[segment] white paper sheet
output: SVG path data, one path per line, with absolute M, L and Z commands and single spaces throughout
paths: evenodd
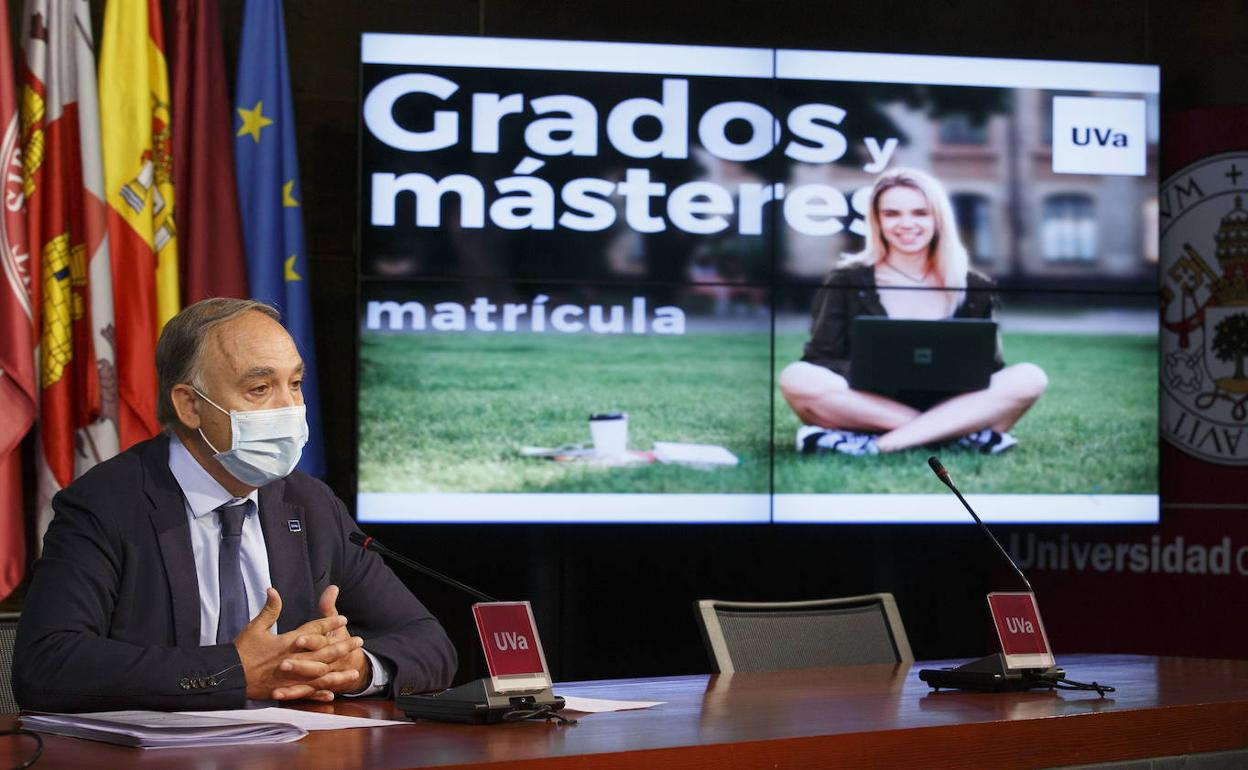
M 270 707 L 270 708 L 189 712 L 180 713 L 215 717 L 243 722 L 280 723 L 292 725 L 309 731 L 375 727 L 406 724 L 411 722 L 374 719 L 327 714 L 286 708 Z
M 666 702 L 658 701 L 632 701 L 601 699 L 566 695 L 561 695 L 565 702 L 564 710 L 569 710 L 587 713 L 601 713 L 617 711 L 643 709 L 661 705 Z

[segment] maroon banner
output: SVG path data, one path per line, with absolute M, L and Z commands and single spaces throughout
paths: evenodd
M 1062 652 L 1111 652 L 1229 658 L 1248 658 L 1245 636 L 1248 631 L 1248 512 L 1240 510 L 1180 510 L 1165 508 L 1158 527 L 1039 528 L 1010 534 L 1005 543 L 1029 577 L 1044 606 L 1045 627 L 1060 664 Z
M 247 298 L 248 291 L 234 173 L 232 120 L 216 0 L 176 0 L 172 35 L 173 162 L 182 304 L 186 306 L 205 298 L 220 296 Z
M 1157 208 L 1160 225 L 1160 461 L 1161 523 L 1155 527 L 1038 528 L 1010 533 L 1007 544 L 1045 603 L 1047 631 L 1057 652 L 1125 652 L 1235 658 L 1248 657 L 1248 393 L 1248 108 L 1215 108 L 1167 114 L 1163 119 L 1163 168 Z

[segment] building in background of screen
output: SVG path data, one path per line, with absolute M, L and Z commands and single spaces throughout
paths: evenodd
M 1002 108 L 982 118 L 958 110 L 933 116 L 929 105 L 913 106 L 899 100 L 880 107 L 904 137 L 889 165 L 922 168 L 941 180 L 950 195 L 962 240 L 976 268 L 1010 288 L 1115 287 L 1149 292 L 1156 287 L 1158 208 L 1155 176 L 1072 175 L 1052 172 L 1052 99 L 1065 93 L 1036 89 L 1006 90 Z M 821 280 L 844 253 L 861 249 L 861 238 L 847 234 L 837 238 L 810 237 L 790 232 L 783 264 L 788 279 Z M 793 183 L 821 182 L 836 185 L 848 196 L 871 185 L 876 175 L 857 168 L 832 165 L 793 165 Z M 1151 93 L 1148 97 L 1148 165 L 1154 169 L 1157 159 L 1157 96 Z

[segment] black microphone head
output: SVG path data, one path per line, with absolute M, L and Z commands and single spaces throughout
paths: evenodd
M 349 532 L 348 538 L 350 542 L 359 546 L 363 546 L 366 540 L 366 536 L 359 532 Z
M 947 470 L 936 456 L 931 456 L 928 460 L 928 464 L 942 482 L 952 489 L 953 485 Z

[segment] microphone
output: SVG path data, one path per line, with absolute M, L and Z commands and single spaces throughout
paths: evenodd
M 395 699 L 396 706 L 412 719 L 420 718 L 437 721 L 487 724 L 525 720 L 554 719 L 563 724 L 577 722 L 558 713 L 565 705 L 565 699 L 554 694 L 549 685 L 526 689 L 513 687 L 503 692 L 497 691 L 492 676 L 473 680 L 435 694 L 405 694 L 401 691 Z M 348 534 L 349 541 L 367 551 L 372 551 L 459 590 L 485 603 L 498 603 L 497 599 L 389 549 L 372 537 L 357 531 Z M 535 642 L 541 650 L 534 627 Z M 487 642 L 483 636 L 480 640 L 484 646 Z M 545 669 L 544 657 L 541 666 Z
M 1103 697 L 1105 693 L 1114 691 L 1114 687 L 1092 683 L 1076 682 L 1066 678 L 1065 671 L 1051 663 L 1044 670 L 1028 668 L 1010 669 L 1006 653 L 1000 652 L 950 669 L 921 669 L 918 677 L 937 690 L 942 688 L 989 691 L 1025 690 L 1038 687 L 1053 689 L 1094 690 Z M 992 542 L 1033 597 L 1035 591 L 1017 564 L 968 503 L 952 481 L 948 472 L 937 457 L 930 456 L 927 463 L 940 480 L 950 488 L 984 533 Z M 1045 638 L 1044 646 L 1047 655 L 1048 642 Z M 1039 616 L 1033 600 L 1032 607 Z
M 389 549 L 375 539 L 360 532 L 351 532 L 348 537 L 349 541 L 367 551 L 374 551 L 386 558 L 399 563 L 413 570 L 433 578 L 461 591 L 483 602 L 495 604 L 498 600 L 463 583 L 395 552 Z
M 1056 687 L 1054 681 L 1064 677 L 1064 671 L 1053 667 L 1041 673 L 1010 670 L 1004 653 L 995 653 L 952 669 L 921 669 L 918 677 L 936 690 L 943 688 L 985 691 L 1026 690 L 1035 687 Z M 1009 564 L 1030 593 L 1035 595 L 1029 582 L 1012 558 L 978 516 L 952 481 L 948 472 L 937 457 L 930 456 L 927 463 L 940 480 L 950 488 L 975 521 Z
M 1003 557 L 1009 564 L 1018 577 L 1026 587 L 1028 592 L 1034 594 L 1031 584 L 1013 559 L 982 521 L 951 480 L 949 473 L 935 455 L 928 458 L 929 465 L 940 480 L 951 489 L 981 529 L 994 544 Z

